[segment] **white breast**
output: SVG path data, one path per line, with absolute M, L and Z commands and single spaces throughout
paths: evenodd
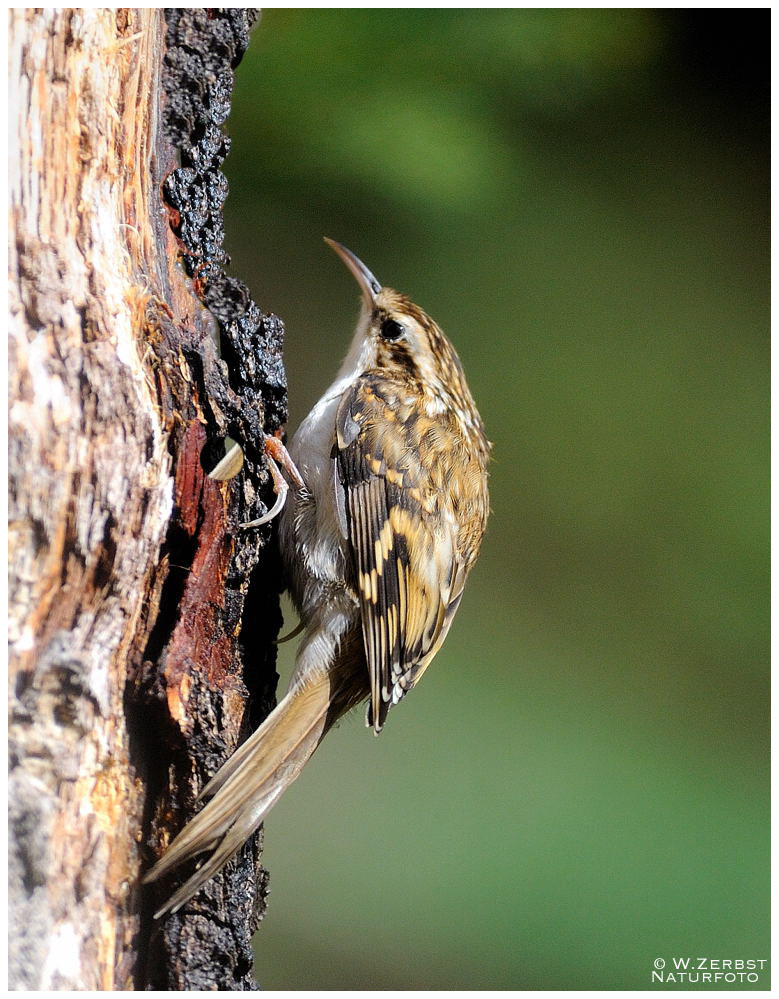
M 356 378 L 375 363 L 375 348 L 365 333 L 368 315 L 364 313 L 356 331 L 348 354 L 334 382 L 312 409 L 295 434 L 289 450 L 305 483 L 304 489 L 291 488 L 281 517 L 280 542 L 290 592 L 306 629 L 299 651 L 295 677 L 312 668 L 323 668 L 337 652 L 341 636 L 359 621 L 359 606 L 356 596 L 345 583 L 350 553 L 339 524 L 335 493 L 333 449 L 337 409 L 344 392 L 354 384 Z
M 346 565 L 349 554 L 346 541 L 340 530 L 336 502 L 332 450 L 335 437 L 336 413 L 343 394 L 354 382 L 355 378 L 366 362 L 361 339 L 357 336 L 336 380 L 316 404 L 297 430 L 289 449 L 306 485 L 302 490 L 291 489 L 281 521 L 281 544 L 291 592 L 304 621 L 312 618 L 319 603 L 335 588 L 342 589 Z

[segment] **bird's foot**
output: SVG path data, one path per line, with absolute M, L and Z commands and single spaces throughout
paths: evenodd
M 239 528 L 252 528 L 261 526 L 273 520 L 283 509 L 289 489 L 289 485 L 281 473 L 279 465 L 286 471 L 295 486 L 301 488 L 305 485 L 301 475 L 283 443 L 277 436 L 265 435 L 264 449 L 277 498 L 270 510 L 260 518 L 239 524 Z

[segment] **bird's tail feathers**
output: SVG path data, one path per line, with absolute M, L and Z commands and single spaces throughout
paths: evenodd
M 230 858 L 258 827 L 280 796 L 295 779 L 317 747 L 329 727 L 330 687 L 327 677 L 323 676 L 292 689 L 261 726 L 233 755 L 215 775 L 202 791 L 200 797 L 211 799 L 175 838 L 166 852 L 144 878 L 144 882 L 154 881 L 185 861 L 207 850 L 213 853 L 156 913 L 155 917 L 176 911 L 198 891 Z

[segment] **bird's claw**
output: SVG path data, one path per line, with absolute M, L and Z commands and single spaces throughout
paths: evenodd
M 303 479 L 288 451 L 283 443 L 278 437 L 266 435 L 265 440 L 265 452 L 272 466 L 274 460 L 283 467 L 298 488 L 303 488 L 305 484 Z
M 237 526 L 242 529 L 259 527 L 273 520 L 283 509 L 289 489 L 289 485 L 283 477 L 279 468 L 280 463 L 298 488 L 305 485 L 300 474 L 285 446 L 279 438 L 265 435 L 265 453 L 277 498 L 271 509 L 258 519 L 242 523 Z

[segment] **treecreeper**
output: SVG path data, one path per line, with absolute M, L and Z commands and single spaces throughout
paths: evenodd
M 183 829 L 143 880 L 154 881 L 185 861 L 207 851 L 211 854 L 156 913 L 175 912 L 205 884 L 257 829 L 287 787 L 293 782 L 333 724 L 347 711 L 367 699 L 367 724 L 378 735 L 391 709 L 416 685 L 443 643 L 462 597 L 466 579 L 477 557 L 487 521 L 489 444 L 456 351 L 439 326 L 405 295 L 382 285 L 349 249 L 326 239 L 361 286 L 362 308 L 351 346 L 336 378 L 299 427 L 288 452 L 275 437 L 265 441 L 278 499 L 268 514 L 241 527 L 251 528 L 279 516 L 280 545 L 287 585 L 300 616 L 301 639 L 288 692 L 278 706 L 211 779 L 200 794 L 208 802 Z M 278 464 L 292 481 L 289 487 Z

